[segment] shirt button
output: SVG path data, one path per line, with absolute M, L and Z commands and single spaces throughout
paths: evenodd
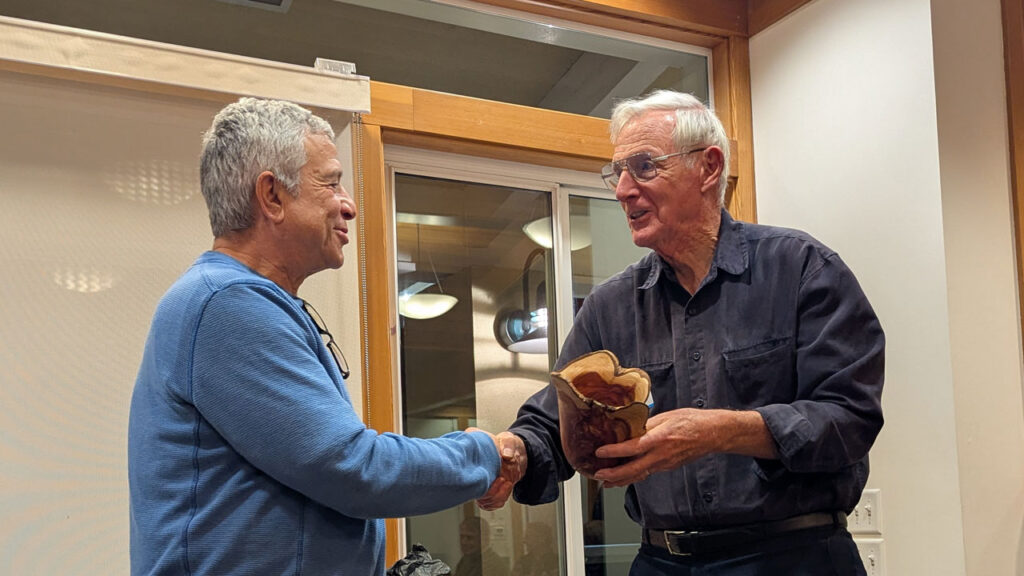
M 712 493 L 704 493 L 703 495 L 703 499 L 706 503 L 710 503 L 712 502 L 714 498 Z
M 697 314 L 697 310 L 693 307 L 690 307 L 686 309 L 686 315 L 691 317 Z
M 701 359 L 702 355 L 699 351 L 697 352 L 693 352 L 690 358 L 694 361 L 698 361 Z
M 705 400 L 702 398 L 697 398 L 695 402 L 695 405 L 699 408 L 703 408 L 705 405 Z

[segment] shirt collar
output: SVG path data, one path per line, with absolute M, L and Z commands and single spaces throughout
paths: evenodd
M 749 263 L 748 244 L 743 229 L 743 223 L 734 220 L 724 207 L 721 211 L 721 220 L 718 241 L 716 245 L 712 265 L 707 276 L 702 283 L 703 285 L 715 280 L 719 269 L 729 274 L 738 275 L 746 270 Z M 654 286 L 662 274 L 672 274 L 671 268 L 660 256 L 652 252 L 648 257 L 650 261 L 649 272 L 639 289 L 648 289 Z

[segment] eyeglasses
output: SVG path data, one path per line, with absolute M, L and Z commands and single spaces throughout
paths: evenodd
M 669 158 L 706 150 L 707 146 L 700 148 L 653 157 L 647 152 L 641 152 L 617 161 L 610 162 L 603 167 L 601 171 L 602 178 L 610 189 L 615 190 L 619 182 L 622 171 L 627 170 L 633 179 L 638 182 L 646 182 L 656 177 L 658 173 L 658 168 L 657 164 Z
M 324 340 L 325 344 L 331 353 L 340 371 L 343 378 L 347 380 L 350 375 L 349 365 L 344 355 L 331 334 L 326 327 L 324 320 L 311 304 L 304 300 L 302 300 L 304 310 L 312 319 L 316 327 L 318 332 Z

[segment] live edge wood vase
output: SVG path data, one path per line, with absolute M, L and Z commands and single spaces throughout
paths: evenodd
M 602 468 L 613 467 L 623 463 L 623 459 L 598 458 L 594 453 L 599 446 L 617 443 L 643 435 L 649 411 L 646 401 L 650 391 L 650 379 L 646 372 L 637 368 L 622 368 L 615 354 L 606 350 L 599 350 L 576 358 L 560 371 L 551 373 L 551 383 L 557 390 L 561 443 L 568 462 L 578 472 L 589 477 Z

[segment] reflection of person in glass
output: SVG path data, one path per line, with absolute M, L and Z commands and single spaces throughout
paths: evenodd
M 884 368 L 884 338 L 880 323 L 855 278 L 838 254 L 802 231 L 736 222 L 724 208 L 729 145 L 720 121 L 693 96 L 661 91 L 616 105 L 610 124 L 615 159 L 601 173 L 623 208 L 635 244 L 653 252 L 598 287 L 585 300 L 555 364 L 557 370 L 580 355 L 600 348 L 612 351 L 625 366 L 645 369 L 652 378 L 653 414 L 642 437 L 597 449 L 599 457 L 628 458 L 627 463 L 597 471 L 593 477 L 609 486 L 627 486 L 626 511 L 642 528 L 643 543 L 630 575 L 690 574 L 690 569 L 720 576 L 764 574 L 808 575 L 865 573 L 844 517 L 858 501 L 868 475 L 868 453 L 883 423 L 880 401 Z M 526 474 L 519 483 L 499 479 L 479 504 L 487 510 L 502 505 L 513 490 L 517 501 L 534 505 L 556 499 L 559 482 L 573 475 L 561 450 L 555 392 L 550 386 L 525 402 L 509 432 L 498 435 L 504 457 Z
M 463 555 L 455 569 L 454 576 L 509 576 L 509 561 L 495 552 L 490 546 L 490 526 L 484 518 L 474 516 L 465 519 L 460 525 L 460 549 Z
M 560 561 L 556 547 L 557 542 L 551 525 L 543 522 L 531 522 L 525 527 L 524 541 L 526 550 L 516 567 L 516 576 L 559 576 Z
M 415 439 L 368 430 L 354 410 L 344 382 L 348 368 L 320 316 L 296 293 L 305 279 L 318 271 L 341 266 L 356 205 L 341 184 L 342 169 L 329 123 L 290 103 L 245 98 L 221 110 L 204 139 L 201 160 L 201 188 L 207 203 L 214 238 L 212 250 L 202 254 L 168 291 L 157 307 L 133 394 L 128 435 L 132 575 L 178 575 L 301 574 L 305 576 L 351 574 L 384 576 L 384 521 L 379 519 L 436 512 L 482 495 L 500 472 L 495 440 L 484 432 L 456 433 L 435 439 Z

